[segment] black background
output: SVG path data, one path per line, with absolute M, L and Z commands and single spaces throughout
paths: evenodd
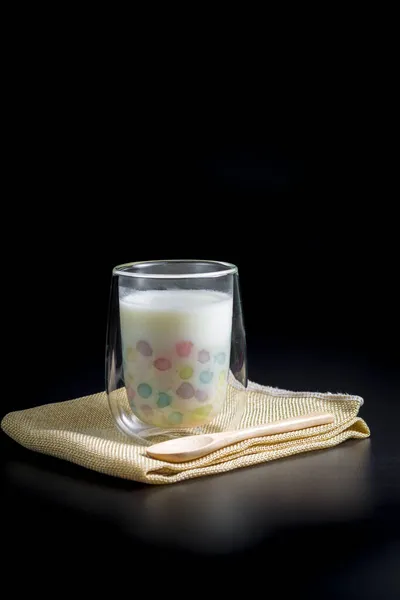
M 315 389 L 315 374 L 304 380 L 300 363 L 296 373 L 269 374 L 269 362 L 295 354 L 300 361 L 314 354 L 327 363 L 344 358 L 349 365 L 360 363 L 385 369 L 395 368 L 397 251 L 395 203 L 387 203 L 384 164 L 376 138 L 366 145 L 350 127 L 351 119 L 346 119 L 347 130 L 317 132 L 318 123 L 307 121 L 307 128 L 291 127 L 284 111 L 274 111 L 269 127 L 242 126 L 235 131 L 239 117 L 222 131 L 217 130 L 218 117 L 212 113 L 206 129 L 191 124 L 184 133 L 187 112 L 174 112 L 174 127 L 164 131 L 151 121 L 138 135 L 119 124 L 109 133 L 102 124 L 104 107 L 95 107 L 88 121 L 79 107 L 72 112 L 64 100 L 44 110 L 38 106 L 40 124 L 20 175 L 27 208 L 18 200 L 15 218 L 23 231 L 23 272 L 17 272 L 16 323 L 22 332 L 13 338 L 19 352 L 27 352 L 32 359 L 24 363 L 25 376 L 36 383 L 28 396 L 12 397 L 10 408 L 19 408 L 46 400 L 67 398 L 104 388 L 104 346 L 111 270 L 114 265 L 132 260 L 196 257 L 233 261 L 239 268 L 249 355 L 263 362 L 267 382 L 274 386 Z M 328 380 L 321 391 L 360 392 L 348 387 L 345 372 L 339 390 Z M 249 361 L 250 378 L 255 378 Z
M 374 481 L 383 498 L 369 522 L 355 517 L 336 527 L 334 518 L 304 529 L 300 518 L 295 535 L 290 527 L 239 555 L 221 554 L 221 569 L 254 569 L 265 560 L 278 572 L 292 552 L 314 557 L 290 567 L 296 575 L 323 567 L 312 544 L 316 541 L 332 561 L 336 554 L 329 541 L 340 547 L 349 579 L 340 580 L 338 597 L 359 597 L 354 580 L 368 577 L 363 594 L 377 583 L 387 585 L 387 599 L 395 588 L 394 574 L 398 563 L 398 450 L 396 424 L 398 409 L 397 289 L 398 269 L 397 167 L 391 145 L 390 93 L 370 62 L 314 53 L 314 63 L 299 58 L 297 44 L 283 52 L 283 43 L 254 74 L 228 54 L 208 71 L 202 55 L 194 60 L 179 48 L 180 66 L 160 49 L 151 57 L 148 44 L 131 62 L 123 59 L 122 43 L 112 52 L 87 36 L 63 34 L 58 42 L 58 29 L 47 37 L 36 36 L 28 44 L 15 44 L 7 91 L 7 211 L 3 224 L 5 247 L 4 281 L 7 306 L 4 328 L 11 327 L 6 350 L 8 357 L 2 413 L 53 401 L 61 401 L 104 389 L 104 349 L 111 267 L 122 262 L 162 258 L 200 258 L 224 260 L 238 264 L 247 336 L 250 380 L 290 389 L 354 393 L 365 397 L 365 416 L 376 438 L 374 456 L 379 467 Z M 166 548 L 135 532 L 116 531 L 109 516 L 101 517 L 87 503 L 82 510 L 72 509 L 73 488 L 45 477 L 63 473 L 64 482 L 89 484 L 79 494 L 83 499 L 102 490 L 136 491 L 135 485 L 102 478 L 22 450 L 2 436 L 6 456 L 24 484 L 9 484 L 7 509 L 2 517 L 14 525 L 7 538 L 12 548 L 10 569 L 18 555 L 16 537 L 24 542 L 23 556 L 32 569 L 54 569 L 60 577 L 67 560 L 70 572 L 81 573 L 89 562 L 95 579 L 110 559 L 110 548 L 118 544 L 142 573 L 174 547 L 180 562 L 185 555 L 171 533 Z

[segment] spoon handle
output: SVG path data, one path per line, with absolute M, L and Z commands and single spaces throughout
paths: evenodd
M 329 424 L 334 422 L 334 417 L 331 413 L 323 412 L 316 412 L 277 421 L 262 425 L 237 431 L 224 432 L 212 435 L 216 445 L 212 444 L 214 449 L 221 448 L 227 445 L 253 438 L 290 432 L 306 428 Z

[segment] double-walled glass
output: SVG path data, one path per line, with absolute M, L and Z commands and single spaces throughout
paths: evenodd
M 227 404 L 228 379 L 235 386 L 247 387 L 246 348 L 237 267 L 225 262 L 193 260 L 166 260 L 124 264 L 113 268 L 108 321 L 106 357 L 106 385 L 110 408 L 118 428 L 129 436 L 146 436 L 174 431 L 182 434 L 234 428 L 241 416 L 242 404 L 231 399 Z

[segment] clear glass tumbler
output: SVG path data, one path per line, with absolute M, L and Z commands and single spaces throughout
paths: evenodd
M 246 345 L 237 269 L 235 265 L 223 262 L 195 260 L 159 260 L 125 264 L 113 268 L 109 308 L 106 353 L 106 386 L 110 409 L 118 428 L 127 435 L 147 437 L 173 431 L 183 434 L 235 428 L 244 406 L 239 402 L 227 401 L 227 385 L 247 387 Z

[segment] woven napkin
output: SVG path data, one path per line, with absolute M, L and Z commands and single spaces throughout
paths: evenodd
M 261 463 L 304 452 L 332 447 L 350 438 L 367 438 L 370 434 L 368 426 L 357 414 L 363 401 L 359 396 L 305 392 L 293 392 L 263 386 L 250 382 L 247 389 L 239 387 L 231 379 L 228 388 L 225 410 L 227 415 L 233 405 L 244 400 L 245 408 L 238 428 L 250 427 L 315 411 L 328 411 L 334 414 L 336 421 L 332 424 L 309 428 L 294 432 L 247 440 L 216 451 L 202 458 L 179 464 L 172 464 L 150 458 L 146 454 L 146 446 L 168 439 L 167 435 L 153 437 L 149 440 L 126 437 L 117 430 L 111 416 L 105 391 L 73 400 L 45 405 L 26 410 L 11 412 L 3 418 L 1 425 L 4 432 L 26 448 L 63 459 L 105 474 L 151 484 L 164 484 L 177 482 L 192 478 L 220 473 Z

